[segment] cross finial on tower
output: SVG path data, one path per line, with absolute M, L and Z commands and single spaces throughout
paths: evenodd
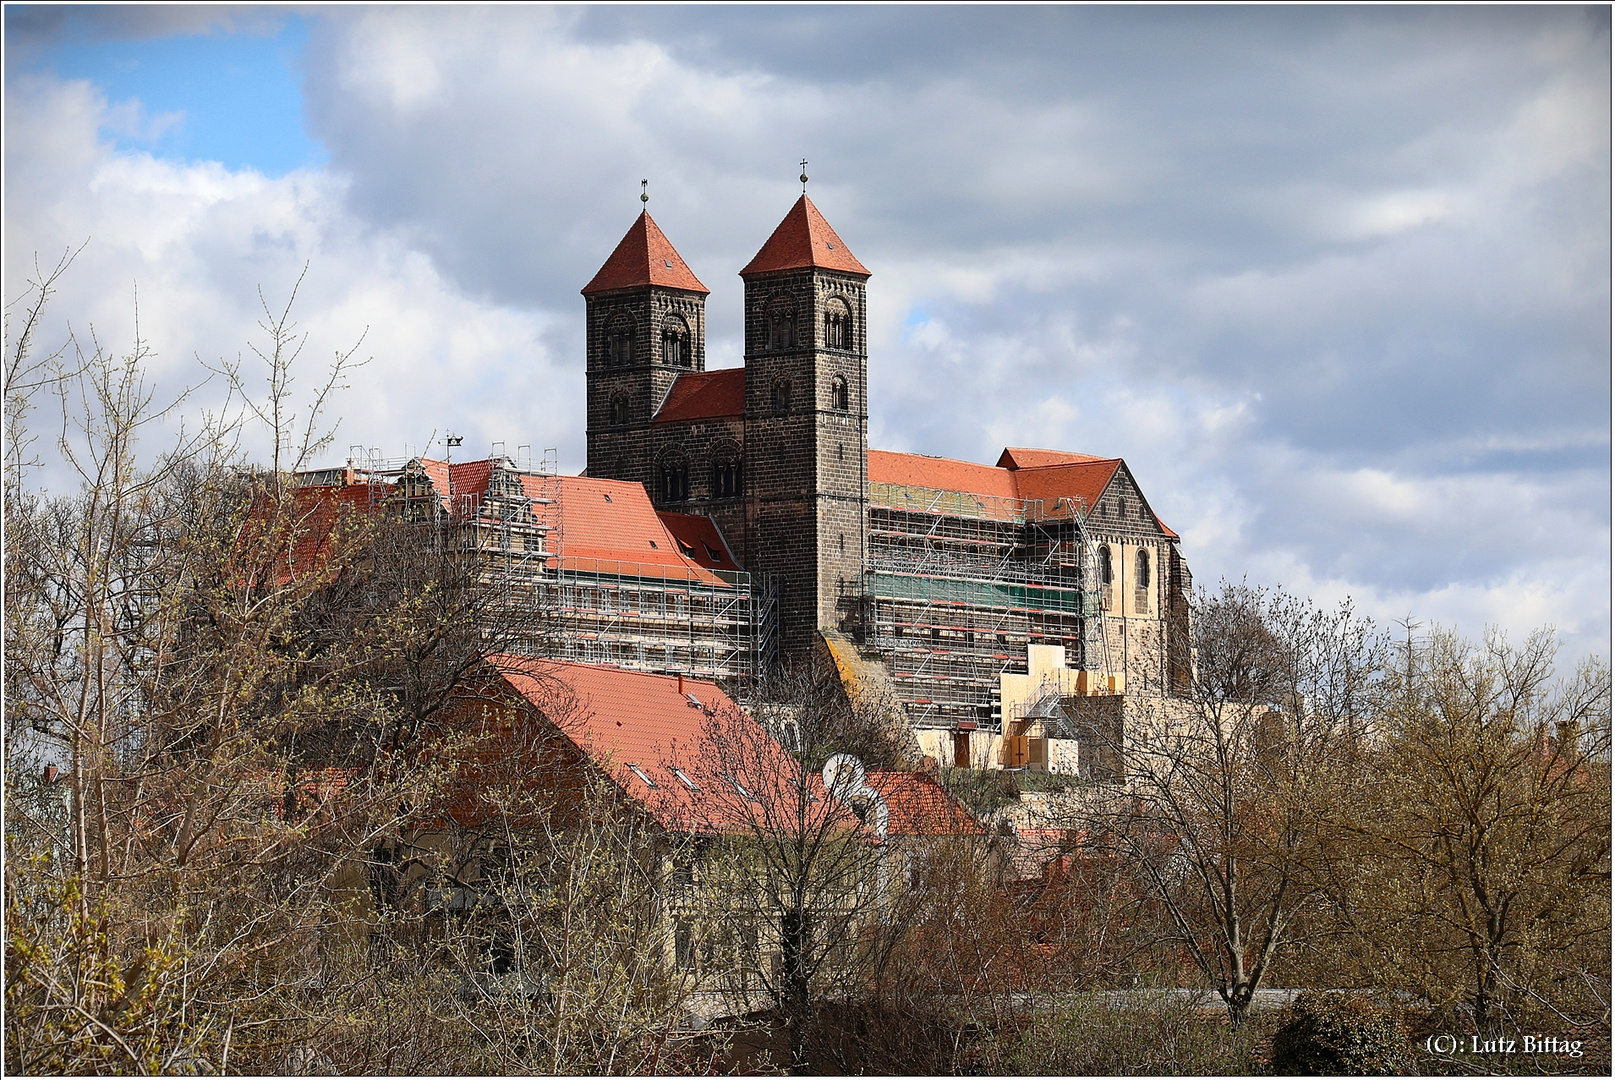
M 648 179 L 642 179 L 642 192 L 640 197 L 642 204 L 648 204 Z
M 802 172 L 799 179 L 803 187 L 803 193 L 805 196 L 807 184 L 809 179 L 806 169 L 807 161 L 805 158 L 800 161 Z

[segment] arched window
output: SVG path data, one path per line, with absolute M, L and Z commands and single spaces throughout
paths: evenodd
M 658 480 L 658 494 L 662 503 L 682 502 L 689 498 L 688 477 L 688 465 L 682 454 L 674 452 L 664 456 L 660 462 Z
M 1112 606 L 1112 592 L 1113 570 L 1111 550 L 1108 545 L 1101 545 L 1098 549 L 1096 555 L 1098 581 L 1101 598 L 1101 610 L 1109 610 Z
M 845 305 L 838 300 L 832 300 L 827 304 L 825 312 L 825 329 L 824 340 L 826 348 L 847 349 L 852 348 L 851 322 L 850 315 Z
M 618 394 L 611 400 L 609 422 L 613 425 L 625 425 L 629 423 L 630 409 L 629 400 L 626 394 Z
M 731 498 L 741 495 L 741 458 L 738 446 L 732 443 L 720 443 L 712 449 L 713 471 L 711 494 L 715 498 Z
M 1150 574 L 1151 570 L 1148 550 L 1140 549 L 1136 554 L 1135 585 L 1135 611 L 1139 614 L 1147 613 L 1149 594 Z
M 793 348 L 796 342 L 796 312 L 786 309 L 775 309 L 769 315 L 769 346 L 771 350 L 783 350 Z
M 670 314 L 663 319 L 663 363 L 670 366 L 685 367 L 691 366 L 690 337 L 688 326 L 683 318 L 675 314 Z
M 838 375 L 832 380 L 831 389 L 831 407 L 836 410 L 847 411 L 849 407 L 849 399 L 847 381 Z
M 634 357 L 634 335 L 632 322 L 624 317 L 611 322 L 607 332 L 606 345 L 606 366 L 611 367 L 622 367 L 632 365 Z
M 773 383 L 772 399 L 773 408 L 778 412 L 787 412 L 791 409 L 792 401 L 792 388 L 789 379 L 778 379 Z

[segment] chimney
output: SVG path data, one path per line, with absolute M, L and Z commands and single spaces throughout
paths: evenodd
M 58 767 L 54 764 L 47 764 L 44 769 L 43 779 L 45 784 L 51 784 L 55 783 L 58 775 Z
M 684 683 L 684 675 L 680 672 L 677 676 L 677 688 L 678 692 L 681 697 L 685 694 Z

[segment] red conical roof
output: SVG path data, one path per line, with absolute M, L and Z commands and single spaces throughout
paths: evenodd
M 804 193 L 757 254 L 740 273 L 742 277 L 776 271 L 813 267 L 839 271 L 867 277 L 871 274 L 852 254 L 815 206 Z
M 581 291 L 585 296 L 620 289 L 657 286 L 707 294 L 709 290 L 697 279 L 646 210 L 638 218 L 595 276 Z

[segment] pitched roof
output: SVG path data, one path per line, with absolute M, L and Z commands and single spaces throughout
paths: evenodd
M 698 280 L 647 212 L 643 211 L 594 277 L 581 291 L 585 296 L 621 289 L 657 286 L 706 294 L 710 291 Z
M 996 464 L 998 468 L 1016 469 L 1058 464 L 1106 460 L 1095 456 L 1062 451 L 1030 448 L 1005 448 Z
M 543 712 L 553 702 L 550 680 L 560 683 L 576 700 L 568 715 L 548 718 L 628 795 L 641 804 L 663 827 L 676 832 L 742 832 L 756 816 L 758 798 L 781 797 L 792 799 L 802 783 L 815 797 L 816 812 L 846 816 L 849 828 L 859 823 L 825 796 L 821 781 L 811 774 L 804 776 L 796 760 L 754 720 L 745 714 L 712 682 L 607 667 L 502 656 L 491 661 L 509 686 Z M 727 745 L 744 745 L 744 751 L 714 752 L 713 733 L 719 733 Z
M 950 793 L 933 777 L 925 773 L 906 771 L 872 771 L 866 774 L 866 782 L 879 792 L 889 811 L 888 835 L 934 835 L 984 832 L 983 828 L 963 803 Z
M 870 482 L 962 492 L 1006 498 L 1019 498 L 1014 476 L 1005 469 L 952 459 L 871 449 L 868 453 L 868 477 Z
M 559 531 L 559 550 L 568 568 L 606 573 L 651 574 L 711 584 L 723 583 L 713 570 L 735 570 L 732 559 L 720 567 L 706 557 L 702 545 L 696 544 L 697 557 L 686 557 L 665 520 L 655 510 L 643 484 L 588 477 L 522 477 L 526 493 L 537 499 L 546 494 L 546 481 L 553 483 L 554 503 L 534 505 L 535 515 Z
M 658 516 L 666 528 L 674 537 L 680 553 L 704 567 L 733 572 L 741 571 L 713 519 L 699 515 L 658 512 Z
M 739 273 L 743 277 L 777 271 L 812 267 L 833 270 L 867 277 L 871 274 L 853 255 L 807 196 L 803 194 L 756 255 Z
M 702 372 L 690 372 L 679 375 L 653 419 L 655 423 L 742 416 L 745 405 L 745 371 L 744 367 Z
M 871 484 L 962 494 L 975 499 L 967 508 L 948 501 L 942 511 L 1013 521 L 1019 512 L 1048 518 L 1065 516 L 1062 500 L 1070 500 L 1091 511 L 1117 472 L 1124 467 L 1122 459 L 1055 451 L 1007 448 L 1000 457 L 998 466 L 989 466 L 951 459 L 870 449 L 868 478 Z M 898 504 L 913 507 L 927 500 L 910 494 Z M 1156 523 L 1167 536 L 1176 539 L 1177 535 L 1155 516 Z M 1041 507 L 1026 505 L 1041 501 Z

